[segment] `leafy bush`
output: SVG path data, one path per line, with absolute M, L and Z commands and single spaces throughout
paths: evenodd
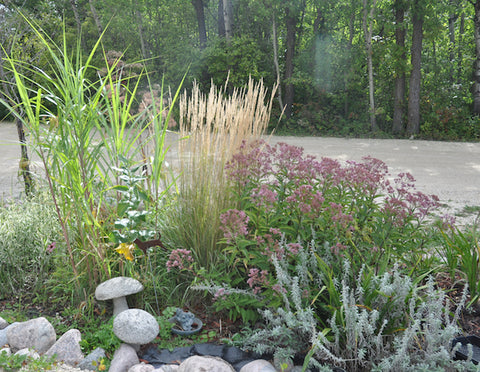
M 42 285 L 45 278 L 53 267 L 53 256 L 63 249 L 60 226 L 51 200 L 45 193 L 39 193 L 38 195 L 0 207 L 0 283 L 0 296 L 5 297 L 25 292 L 38 290 Z
M 344 166 L 338 161 L 326 157 L 318 161 L 312 156 L 304 156 L 301 148 L 280 143 L 272 147 L 260 141 L 250 144 L 244 144 L 240 152 L 233 157 L 227 168 L 238 202 L 237 208 L 225 212 L 221 217 L 227 251 L 232 260 L 231 264 L 244 273 L 253 267 L 267 272 L 273 255 L 286 256 L 294 263 L 300 240 L 306 242 L 315 241 L 316 245 L 324 247 L 320 255 L 339 272 L 345 258 L 349 258 L 356 273 L 363 264 L 373 268 L 378 273 L 386 272 L 397 259 L 412 268 L 422 264 L 419 258 L 426 250 L 425 244 L 428 232 L 424 227 L 427 218 L 438 206 L 438 198 L 415 190 L 414 179 L 409 173 L 401 173 L 391 183 L 387 166 L 380 160 L 368 157 L 359 162 L 348 161 Z M 283 238 L 289 243 L 286 250 L 282 250 L 278 243 Z

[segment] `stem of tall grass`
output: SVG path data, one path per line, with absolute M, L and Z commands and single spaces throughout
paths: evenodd
M 274 92 L 268 98 L 268 93 L 262 82 L 255 83 L 251 78 L 246 87 L 234 90 L 232 94 L 226 95 L 223 89 L 219 89 L 213 84 L 208 94 L 201 93 L 198 85 L 194 84 L 191 94 L 183 93 L 180 98 L 180 137 L 185 139 L 179 141 L 179 153 L 180 169 L 178 181 L 178 193 L 175 205 L 171 212 L 171 219 L 176 222 L 171 239 L 176 246 L 192 250 L 197 261 L 205 268 L 211 267 L 219 257 L 220 223 L 219 216 L 223 211 L 232 206 L 233 201 L 224 170 L 226 164 L 241 145 L 242 141 L 255 139 L 264 134 L 269 121 Z

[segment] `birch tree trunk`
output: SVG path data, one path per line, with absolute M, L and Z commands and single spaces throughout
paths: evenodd
M 376 121 L 376 114 L 374 92 L 373 65 L 372 45 L 373 23 L 373 18 L 375 10 L 377 0 L 373 0 L 369 11 L 368 8 L 368 4 L 367 0 L 363 0 L 363 28 L 365 39 L 365 44 L 367 56 L 368 75 L 369 87 L 370 120 L 371 130 L 374 131 L 378 129 Z

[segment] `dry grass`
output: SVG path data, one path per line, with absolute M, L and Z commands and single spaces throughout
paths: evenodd
M 177 220 L 176 244 L 193 251 L 199 263 L 207 268 L 218 259 L 218 241 L 221 237 L 219 229 L 219 216 L 223 211 L 232 206 L 231 194 L 224 170 L 224 166 L 238 149 L 243 140 L 250 140 L 258 138 L 265 133 L 269 121 L 274 91 L 268 98 L 268 92 L 262 82 L 255 82 L 250 79 L 248 85 L 241 89 L 235 89 L 231 95 L 224 94 L 224 90 L 212 86 L 208 94 L 201 94 L 198 85 L 194 85 L 191 94 L 184 93 L 180 98 L 180 137 L 186 139 L 179 141 L 180 175 L 177 183 L 179 193 L 174 213 Z

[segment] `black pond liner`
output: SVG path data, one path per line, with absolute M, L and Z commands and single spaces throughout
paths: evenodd
M 472 352 L 473 352 L 471 361 L 475 364 L 478 364 L 480 361 L 480 337 L 476 336 L 467 336 L 455 338 L 452 342 L 452 349 L 458 343 L 462 344 L 456 351 L 455 356 L 455 360 L 467 360 L 469 355 L 468 344 L 472 344 Z
M 183 347 L 177 347 L 171 351 L 167 349 L 160 349 L 155 345 L 151 345 L 140 352 L 138 356 L 156 368 L 166 365 L 178 365 L 183 361 L 188 358 L 195 355 L 202 356 L 208 356 L 219 357 L 232 365 L 237 372 L 246 364 L 258 359 L 273 360 L 273 354 L 261 355 L 257 353 L 243 351 L 237 347 L 212 343 L 204 343 L 191 346 Z M 303 358 L 294 358 L 295 365 L 303 365 Z M 332 367 L 334 372 L 345 372 L 342 368 Z

